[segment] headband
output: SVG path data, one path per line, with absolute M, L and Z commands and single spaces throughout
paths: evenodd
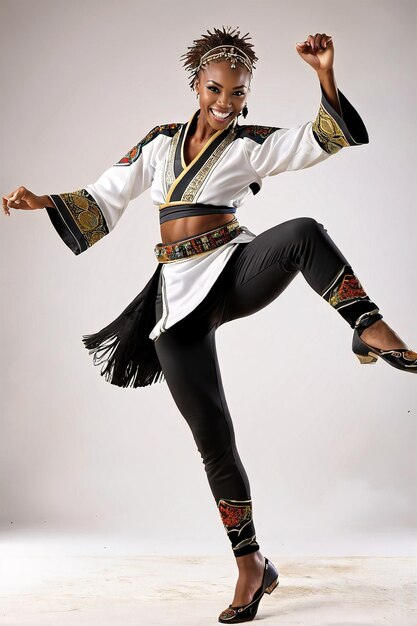
M 236 61 L 240 61 L 248 69 L 251 74 L 253 73 L 253 66 L 251 61 L 247 55 L 241 50 L 235 46 L 231 45 L 222 45 L 214 48 L 205 53 L 201 58 L 199 64 L 195 70 L 196 76 L 201 67 L 210 61 L 224 57 L 230 60 L 232 69 L 236 68 Z

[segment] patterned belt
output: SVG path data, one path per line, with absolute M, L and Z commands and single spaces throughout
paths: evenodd
M 166 244 L 158 243 L 154 249 L 158 262 L 165 263 L 175 262 L 182 259 L 205 254 L 213 250 L 222 246 L 239 235 L 243 230 L 236 218 L 220 227 L 204 233 L 201 233 L 191 238 L 177 241 Z

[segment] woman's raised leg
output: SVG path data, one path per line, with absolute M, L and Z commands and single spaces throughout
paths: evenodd
M 357 330 L 362 339 L 375 348 L 385 351 L 405 350 L 400 359 L 397 352 L 384 357 L 391 364 L 403 368 L 400 362 L 406 363 L 410 371 L 417 371 L 417 356 L 384 321 L 377 305 L 371 301 L 346 258 L 330 237 L 324 227 L 313 218 L 300 217 L 279 224 L 261 233 L 251 242 L 239 244 L 239 249 L 233 254 L 220 278 L 219 287 L 224 285 L 225 301 L 220 324 L 249 315 L 263 308 L 279 295 L 300 271 L 310 286 L 344 318 L 351 327 Z
M 241 245 L 241 249 L 233 254 L 222 275 L 222 279 L 228 286 L 222 323 L 254 313 L 276 298 L 296 275 L 301 272 L 311 288 L 336 309 L 352 328 L 366 319 L 374 321 L 382 318 L 377 306 L 366 294 L 348 261 L 329 236 L 326 229 L 312 217 L 300 217 L 279 224 L 261 233 L 252 241 Z

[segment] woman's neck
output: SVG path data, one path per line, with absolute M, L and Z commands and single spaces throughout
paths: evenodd
M 207 142 L 217 131 L 212 128 L 201 114 L 201 109 L 191 125 L 189 131 L 189 135 L 192 135 L 195 141 L 202 144 Z

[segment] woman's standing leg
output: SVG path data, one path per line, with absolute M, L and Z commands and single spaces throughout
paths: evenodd
M 215 332 L 219 319 L 217 310 L 209 296 L 188 316 L 160 335 L 154 344 L 169 389 L 179 410 L 189 425 L 204 465 L 210 487 L 217 505 L 222 523 L 229 538 L 239 571 L 239 578 L 233 601 L 233 606 L 247 604 L 261 584 L 264 567 L 264 560 L 257 541 L 252 512 L 252 503 L 249 480 L 237 450 L 233 425 L 224 392 L 217 356 L 215 341 Z M 159 290 L 156 303 L 158 318 L 161 312 L 161 299 Z
M 215 342 L 215 327 L 205 335 L 186 342 L 180 337 L 173 327 L 159 337 L 155 345 L 168 387 L 179 410 L 188 423 L 202 459 L 212 493 L 216 501 L 222 520 L 227 517 L 226 502 L 238 502 L 242 505 L 235 513 L 236 518 L 244 517 L 247 522 L 251 518 L 250 509 L 251 500 L 249 480 L 237 451 L 233 425 L 225 397 L 218 363 Z M 240 555 L 258 550 L 259 546 L 256 542 L 253 524 L 247 524 L 245 532 L 240 535 L 230 533 L 229 537 L 235 554 Z

